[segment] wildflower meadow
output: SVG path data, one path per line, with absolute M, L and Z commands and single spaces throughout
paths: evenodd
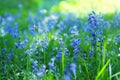
M 14 3 L 11 4 L 16 4 L 11 7 L 10 2 L 7 4 L 9 7 L 4 8 L 4 6 L 0 6 L 0 80 L 120 80 L 120 15 L 119 11 L 115 11 L 114 13 L 110 14 L 106 14 L 93 9 L 88 12 L 79 13 L 78 10 L 79 16 L 74 13 L 68 12 L 63 9 L 59 8 L 65 2 L 59 3 L 63 0 L 53 0 L 54 4 L 53 6 L 51 1 L 46 0 L 36 1 L 32 0 L 24 1 L 18 4 L 13 0 Z M 42 7 L 36 9 L 38 3 L 41 3 Z M 72 6 L 72 0 L 67 0 Z M 0 0 L 0 4 L 4 4 L 4 0 L 3 2 Z M 79 2 L 80 0 L 74 0 Z M 72 8 L 69 9 L 72 10 Z M 85 16 L 82 15 L 85 14 Z

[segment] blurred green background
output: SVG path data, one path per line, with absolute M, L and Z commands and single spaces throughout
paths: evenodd
M 24 13 L 30 10 L 34 12 L 36 12 L 40 9 L 47 9 L 45 10 L 61 13 L 67 15 L 65 14 L 71 13 L 76 14 L 74 15 L 82 17 L 86 15 L 92 11 L 94 10 L 96 13 L 111 14 L 112 14 L 117 11 L 118 13 L 120 10 L 120 4 L 119 6 L 120 0 L 3 0 L 5 1 L 1 0 L 0 1 L 0 14 L 4 14 L 6 12 L 10 12 L 15 13 L 19 11 L 20 10 L 22 10 L 23 14 Z

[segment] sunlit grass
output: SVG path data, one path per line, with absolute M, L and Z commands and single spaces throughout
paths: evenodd
M 59 5 L 52 7 L 52 10 L 57 11 L 59 11 L 60 9 L 61 13 L 65 14 L 72 13 L 76 14 L 78 16 L 82 16 L 86 15 L 92 11 L 94 10 L 95 11 L 98 13 L 107 14 L 107 13 L 112 14 L 116 11 L 120 11 L 119 8 L 120 10 L 120 4 L 119 6 L 120 0 L 73 0 L 65 1 L 66 0 L 62 1 L 59 3 Z

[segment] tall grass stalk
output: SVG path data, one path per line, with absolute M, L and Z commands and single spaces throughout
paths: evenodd
M 95 79 L 96 80 L 98 80 L 102 74 L 104 74 L 105 69 L 106 69 L 110 62 L 110 58 L 106 63 L 98 73 Z

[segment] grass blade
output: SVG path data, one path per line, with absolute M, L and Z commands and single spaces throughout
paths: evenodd
M 99 72 L 96 77 L 95 80 L 98 80 L 99 78 L 102 74 L 102 72 L 103 74 L 106 68 L 110 62 L 110 58 L 107 62 Z

